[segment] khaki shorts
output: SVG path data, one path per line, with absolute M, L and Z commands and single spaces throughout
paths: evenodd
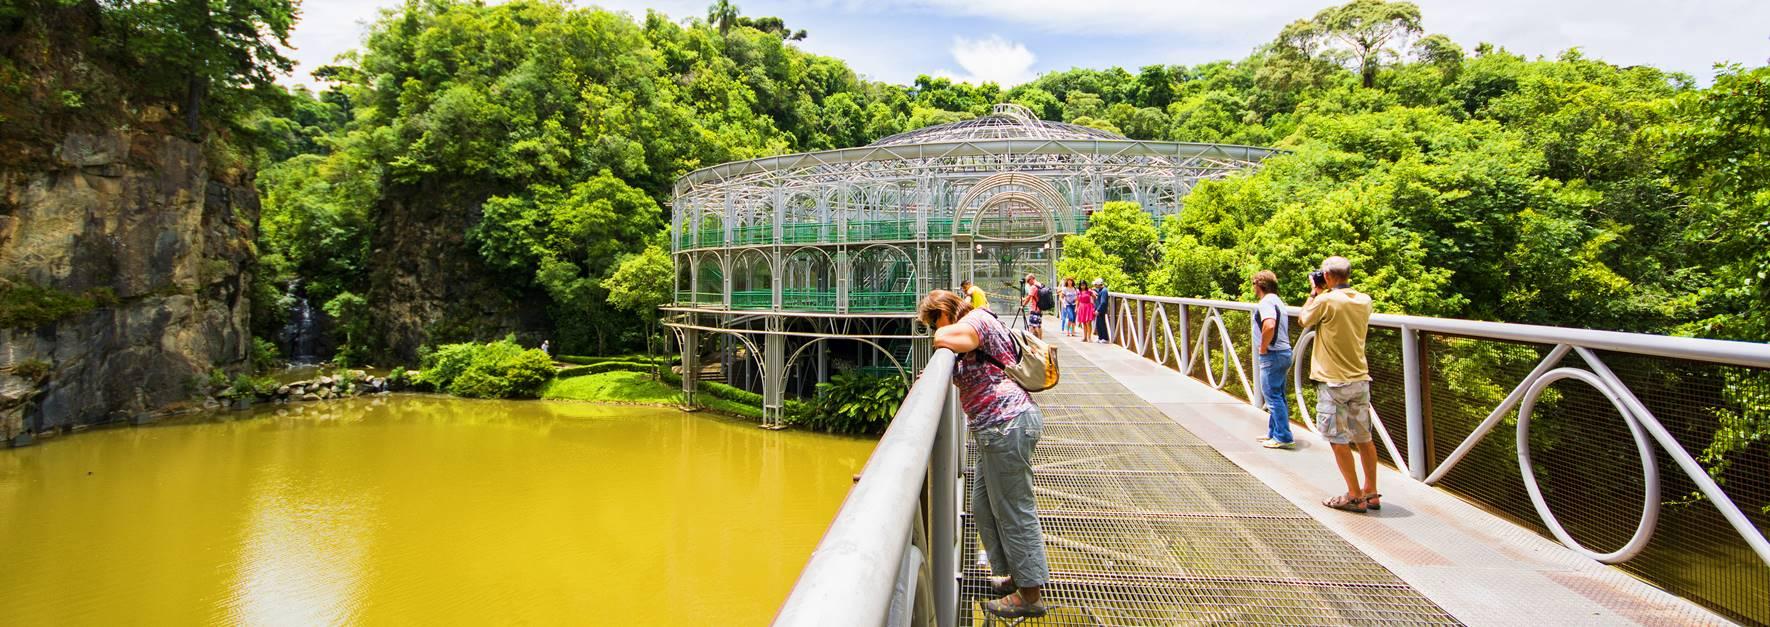
M 1316 408 L 1318 432 L 1332 444 L 1361 444 L 1372 440 L 1372 425 L 1370 399 L 1370 385 L 1367 380 L 1341 384 L 1317 383 L 1318 400 Z

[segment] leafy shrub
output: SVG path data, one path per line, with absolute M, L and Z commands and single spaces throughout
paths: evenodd
M 207 390 L 211 392 L 222 389 L 228 388 L 232 382 L 225 372 L 219 368 L 212 368 L 207 377 Z
M 386 378 L 389 389 L 398 390 L 417 386 L 419 382 L 408 373 L 414 372 L 402 367 L 395 367 Z
M 763 418 L 763 410 L 758 406 L 754 406 L 721 398 L 714 397 L 699 399 L 699 403 L 706 408 L 732 415 L 759 420 Z
M 675 405 L 680 403 L 681 395 L 679 390 L 669 385 L 652 379 L 648 373 L 625 371 L 612 371 L 598 374 L 565 379 L 556 379 L 545 386 L 541 397 L 548 399 L 561 399 L 600 402 L 633 403 Z
M 902 378 L 892 375 L 878 375 L 855 372 L 846 372 L 835 375 L 830 381 L 817 384 L 817 395 L 800 411 L 789 411 L 785 413 L 789 422 L 798 426 L 835 433 L 880 433 L 889 423 L 907 392 L 907 387 Z
M 275 367 L 280 360 L 280 353 L 277 344 L 255 336 L 252 340 L 250 359 L 250 365 L 254 372 L 263 372 Z
M 760 408 L 764 402 L 761 395 L 726 384 L 717 382 L 699 382 L 698 391 L 705 393 L 714 397 L 732 401 Z
M 460 396 L 479 398 L 537 398 L 544 384 L 554 376 L 554 369 L 548 355 L 537 349 L 523 349 L 511 336 L 502 340 L 484 344 L 469 343 L 444 345 L 424 356 L 425 365 L 419 376 L 419 381 L 440 390 Z
M 613 361 L 666 364 L 673 364 L 680 361 L 680 355 L 665 355 L 649 356 L 638 354 L 630 355 L 602 356 L 582 356 L 564 355 L 553 357 L 557 361 L 577 365 L 590 365 Z
M 244 374 L 236 375 L 225 391 L 220 395 L 225 398 L 246 398 L 255 395 L 255 386 L 253 380 L 248 376 Z
M 658 366 L 650 363 L 630 361 L 602 361 L 594 364 L 572 366 L 559 369 L 556 375 L 559 378 L 567 378 L 613 371 L 625 371 L 650 373 Z
M 244 374 L 235 376 L 229 385 L 218 396 L 229 399 L 238 399 L 251 398 L 258 395 L 268 395 L 280 385 L 277 381 L 268 377 L 255 378 Z

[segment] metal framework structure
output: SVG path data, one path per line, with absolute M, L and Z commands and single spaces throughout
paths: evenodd
M 1763 464 L 1746 461 L 1730 471 L 1737 479 L 1724 487 L 1696 457 L 1707 440 L 1698 424 L 1714 425 L 1720 411 L 1763 412 L 1770 372 L 1770 344 L 1415 316 L 1376 314 L 1371 317 L 1369 352 L 1373 376 L 1396 403 L 1373 403 L 1375 430 L 1392 465 L 1416 481 L 1449 488 L 1498 511 L 1504 511 L 1592 560 L 1620 566 L 1676 593 L 1754 621 L 1768 616 L 1759 585 L 1770 580 L 1770 540 L 1766 540 L 1764 513 L 1742 508 L 1734 496 L 1764 502 Z M 1114 343 L 1262 407 L 1260 372 L 1248 347 L 1260 333 L 1254 303 L 1118 294 L 1112 317 Z M 1497 403 L 1462 405 L 1433 374 L 1435 358 L 1458 354 L 1459 346 L 1468 354 L 1510 347 L 1527 351 L 1508 377 L 1479 382 L 1507 392 Z M 1554 499 L 1540 483 L 1599 457 L 1636 461 L 1640 478 L 1609 476 L 1604 480 L 1641 490 L 1638 502 L 1574 502 L 1565 484 Z M 1678 509 L 1678 538 L 1657 537 L 1659 551 L 1728 552 L 1732 562 L 1684 570 L 1667 580 L 1644 556 L 1662 523 L 1662 495 L 1701 494 L 1697 511 Z M 1296 337 L 1290 387 L 1296 398 L 1294 412 L 1312 431 L 1315 427 L 1304 363 L 1316 333 L 1307 330 Z M 1546 459 L 1532 438 L 1533 422 L 1585 433 L 1572 459 Z M 1558 397 L 1584 393 L 1591 401 L 1542 415 L 1541 403 L 1553 385 Z M 1699 587 L 1760 590 L 1755 603 L 1745 591 L 1731 603 L 1702 596 Z M 1744 399 L 1719 399 L 1726 384 L 1745 391 Z M 1578 538 L 1567 521 L 1603 538 Z M 1559 461 L 1553 473 L 1540 473 L 1536 468 Z M 1493 432 L 1509 419 L 1511 434 Z M 1667 397 L 1666 389 L 1689 391 Z M 1512 472 L 1493 472 L 1510 463 Z M 1729 408 L 1730 402 L 1757 406 Z
M 1701 368 L 1718 369 L 1721 380 L 1748 385 L 1770 382 L 1770 345 L 1530 325 L 1377 314 L 1369 322 L 1376 428 L 1394 465 L 1414 480 L 1455 490 L 1503 514 L 1509 510 L 1456 483 L 1506 479 L 1488 463 L 1516 463 L 1525 511 L 1538 517 L 1541 531 L 1582 555 L 1628 569 L 1658 549 L 1705 554 L 1670 580 L 1643 576 L 1675 593 L 1748 622 L 1761 622 L 1770 553 L 1760 512 L 1762 465 L 1748 467 L 1723 486 L 1691 454 L 1685 420 L 1713 409 L 1712 387 L 1688 397 L 1655 397 L 1654 385 L 1700 386 Z M 1053 569 L 1048 596 L 1059 608 L 1039 624 L 1455 624 L 1449 615 L 1100 369 L 1073 359 L 1065 364 L 1065 385 L 1036 395 L 1046 417 L 1044 436 L 1034 458 L 1034 487 Z M 951 388 L 952 353 L 941 349 L 908 395 L 775 621 L 776 625 L 866 624 L 911 625 L 993 624 L 968 602 L 989 595 L 964 510 L 969 459 Z M 1259 406 L 1259 374 L 1248 348 L 1260 332 L 1251 319 L 1254 303 L 1118 294 L 1108 315 L 1117 344 Z M 1568 463 L 1592 467 L 1615 443 L 1597 441 L 1599 423 L 1621 423 L 1622 458 L 1641 458 L 1641 501 L 1589 503 L 1587 509 L 1613 510 L 1628 528 L 1604 546 L 1562 523 L 1592 513 L 1565 506 L 1581 494 L 1546 494 L 1531 467 L 1554 462 L 1532 444 L 1533 422 L 1559 420 L 1584 430 Z M 1492 404 L 1461 407 L 1432 372 L 1433 357 L 1454 343 L 1535 347 L 1511 377 L 1491 381 L 1504 397 Z M 1702 493 L 1692 511 L 1661 513 L 1661 494 Z M 1741 589 L 1738 605 L 1722 607 L 1697 587 L 1720 585 Z M 1293 375 L 1299 418 L 1313 428 L 1308 389 Z M 1296 337 L 1294 374 L 1304 372 L 1312 333 Z M 1507 459 L 1481 459 L 1483 446 L 1515 438 Z M 1595 392 L 1600 411 L 1590 415 L 1572 399 Z M 1562 398 L 1558 411 L 1544 409 L 1550 387 Z M 1683 525 L 1655 536 L 1676 515 L 1687 518 Z M 1493 432 L 1511 415 L 1516 435 Z M 1761 386 L 1743 403 L 1764 403 Z M 1452 431 L 1453 415 L 1472 424 Z M 1665 367 L 1630 373 L 1643 362 Z M 1606 482 L 1626 483 L 1631 477 L 1606 476 Z
M 1066 361 L 1063 386 L 1034 395 L 1046 418 L 1043 435 L 1031 462 L 1051 574 L 1045 593 L 1053 611 L 1035 624 L 1067 626 L 1192 624 L 1453 625 L 1457 620 L 1374 561 L 1087 360 Z M 969 511 L 969 484 L 975 478 L 976 446 L 967 444 L 951 378 L 953 354 L 943 349 L 911 390 L 773 623 L 778 626 L 843 624 L 936 626 L 1018 624 L 992 620 L 976 604 L 991 595 Z
M 768 421 L 779 416 L 780 394 L 794 365 L 786 360 L 788 338 L 831 333 L 830 315 L 845 320 L 872 319 L 868 333 L 882 336 L 879 349 L 916 369 L 929 351 L 909 349 L 914 338 L 913 311 L 919 294 L 970 279 L 1000 302 L 1016 301 L 1015 280 L 1028 273 L 1051 277 L 1065 236 L 1085 230 L 1089 215 L 1108 201 L 1134 201 L 1158 217 L 1180 211 L 1182 200 L 1199 181 L 1245 171 L 1275 151 L 1244 146 L 1134 141 L 1092 128 L 1039 120 L 1025 107 L 1003 103 L 989 116 L 898 134 L 863 147 L 732 162 L 695 171 L 678 180 L 672 205 L 672 248 L 676 279 L 672 326 L 682 335 L 686 367 L 704 332 L 761 336 L 764 346 L 747 349 L 757 354 Z M 693 373 L 685 367 L 684 392 L 693 394 Z

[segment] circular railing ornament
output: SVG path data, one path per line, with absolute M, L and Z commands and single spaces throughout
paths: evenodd
M 1230 341 L 1227 330 L 1217 310 L 1213 308 L 1208 311 L 1206 318 L 1201 324 L 1198 354 L 1194 355 L 1192 360 L 1202 362 L 1206 382 L 1214 389 L 1221 390 L 1227 385 L 1230 363 L 1229 345 Z M 1217 330 L 1218 343 L 1224 348 L 1220 352 L 1219 373 L 1213 373 L 1210 365 L 1211 353 L 1211 334 L 1208 329 L 1214 324 Z M 1191 364 L 1187 364 L 1189 372 Z
M 1638 420 L 1606 382 L 1592 372 L 1576 368 L 1564 367 L 1549 371 L 1532 383 L 1523 397 L 1518 410 L 1517 446 L 1520 469 L 1529 497 L 1545 525 L 1562 544 L 1583 555 L 1606 564 L 1619 563 L 1633 558 L 1646 547 L 1656 527 L 1660 504 L 1660 488 L 1653 444 Z M 1606 396 L 1622 416 L 1632 435 L 1643 466 L 1644 494 L 1641 518 L 1634 534 L 1626 544 L 1614 552 L 1600 553 L 1581 544 L 1565 529 L 1547 505 L 1533 470 L 1529 437 L 1530 421 L 1536 401 L 1549 385 L 1563 379 L 1577 379 L 1590 385 Z

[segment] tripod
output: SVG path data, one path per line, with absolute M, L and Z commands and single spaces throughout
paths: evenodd
M 1010 328 L 1016 328 L 1012 325 L 1021 325 L 1024 329 L 1025 321 L 1024 313 L 1026 300 L 1023 293 L 1016 301 L 1017 305 L 1010 324 Z M 1005 283 L 1004 287 L 1010 290 L 1021 291 L 1020 288 L 1011 283 Z

